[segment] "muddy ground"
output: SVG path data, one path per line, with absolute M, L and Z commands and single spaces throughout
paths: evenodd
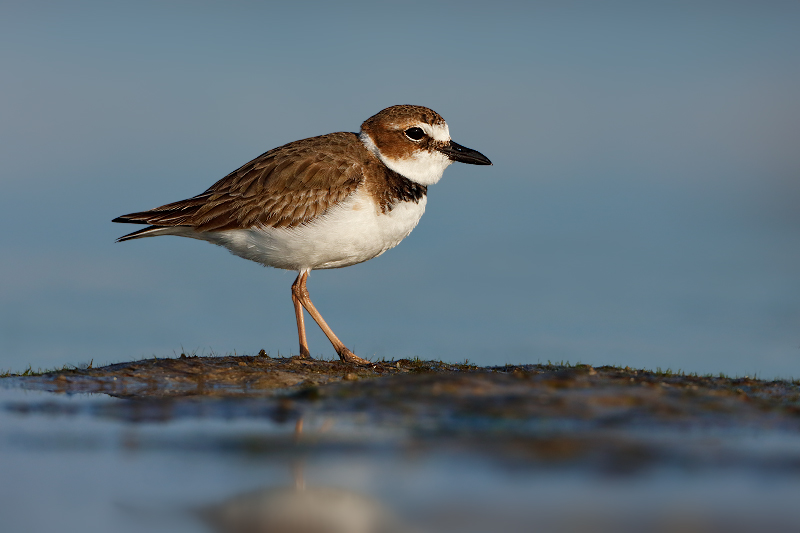
M 48 530 L 67 521 L 77 531 L 106 531 L 126 526 L 131 531 L 177 531 L 170 522 L 149 522 L 162 506 L 183 498 L 220 533 L 274 530 L 241 526 L 277 517 L 275 509 L 302 502 L 298 520 L 308 515 L 308 498 L 373 503 L 355 514 L 367 518 L 375 508 L 387 509 L 419 527 L 390 530 L 448 532 L 529 531 L 531 522 L 542 532 L 704 531 L 798 531 L 800 512 L 794 503 L 800 495 L 800 382 L 685 375 L 589 365 L 522 365 L 491 367 L 414 360 L 382 361 L 366 366 L 296 358 L 272 358 L 264 354 L 254 356 L 203 357 L 187 356 L 0 378 L 0 470 L 15 480 L 5 495 L 9 516 L 46 499 L 58 512 L 35 515 L 38 529 L 26 517 L 18 522 L 28 530 Z M 72 492 L 85 505 L 56 503 Z M 118 510 L 132 505 L 142 507 L 130 517 Z M 292 472 L 293 482 L 282 481 L 280 471 Z M 246 482 L 255 471 L 263 483 Z M 184 531 L 209 531 L 198 526 Z
M 184 417 L 263 418 L 295 423 L 305 416 L 348 418 L 377 429 L 402 429 L 413 436 L 400 441 L 412 446 L 447 445 L 478 451 L 483 448 L 502 449 L 502 456 L 529 463 L 576 462 L 623 471 L 664 463 L 714 465 L 749 462 L 758 467 L 800 470 L 800 450 L 791 454 L 766 455 L 724 446 L 727 432 L 774 430 L 800 436 L 800 387 L 797 382 L 679 375 L 610 367 L 535 365 L 484 367 L 415 360 L 381 361 L 365 367 L 331 361 L 261 356 L 200 357 L 184 356 L 174 359 L 153 359 L 94 368 L 64 370 L 36 376 L 8 377 L 2 381 L 27 389 L 64 394 L 99 393 L 131 401 L 95 405 L 93 415 L 135 422 L 174 419 Z M 65 404 L 47 401 L 6 406 L 13 411 L 58 414 Z M 687 446 L 685 436 L 695 430 L 715 429 L 717 437 Z M 264 441 L 263 445 L 272 450 L 277 443 Z M 259 446 L 251 440 L 246 446 Z

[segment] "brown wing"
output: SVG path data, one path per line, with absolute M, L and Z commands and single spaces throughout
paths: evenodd
M 239 168 L 216 183 L 203 193 L 189 199 L 168 204 L 148 211 L 125 215 L 113 221 L 149 224 L 156 226 L 190 226 L 199 231 L 216 231 L 248 228 L 259 225 L 271 227 L 292 227 L 308 222 L 347 197 L 354 191 L 363 178 L 359 163 L 359 156 L 365 149 L 355 133 L 334 133 L 297 141 L 269 151 Z

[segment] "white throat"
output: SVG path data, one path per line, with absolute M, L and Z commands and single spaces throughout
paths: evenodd
M 441 179 L 443 172 L 452 162 L 447 156 L 437 151 L 417 150 L 410 157 L 395 159 L 384 156 L 367 133 L 361 132 L 359 137 L 369 151 L 375 155 L 389 168 L 410 180 L 425 186 L 435 184 Z

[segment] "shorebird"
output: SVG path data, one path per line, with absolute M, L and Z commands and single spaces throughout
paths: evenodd
M 492 165 L 491 161 L 479 152 L 460 145 L 451 140 L 447 123 L 437 112 L 422 106 L 400 105 L 386 108 L 363 122 L 360 133 L 341 132 L 295 141 L 266 152 L 226 176 L 199 195 L 153 209 L 115 218 L 113 222 L 148 224 L 145 228 L 120 237 L 116 242 L 163 235 L 173 235 L 203 240 L 225 247 L 233 254 L 269 267 L 298 271 L 291 293 L 296 318 L 301 356 L 310 358 L 305 331 L 303 308 L 314 319 L 330 341 L 341 360 L 358 364 L 370 364 L 349 350 L 332 331 L 312 303 L 306 285 L 311 270 L 346 267 L 377 257 L 403 240 L 416 226 L 425 209 L 428 186 L 438 182 L 444 170 L 454 161 L 478 165 Z

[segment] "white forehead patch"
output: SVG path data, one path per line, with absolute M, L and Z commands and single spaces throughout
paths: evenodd
M 442 124 L 431 125 L 427 124 L 420 124 L 420 128 L 428 135 L 432 138 L 437 141 L 447 142 L 451 141 L 448 124 L 444 123 Z

